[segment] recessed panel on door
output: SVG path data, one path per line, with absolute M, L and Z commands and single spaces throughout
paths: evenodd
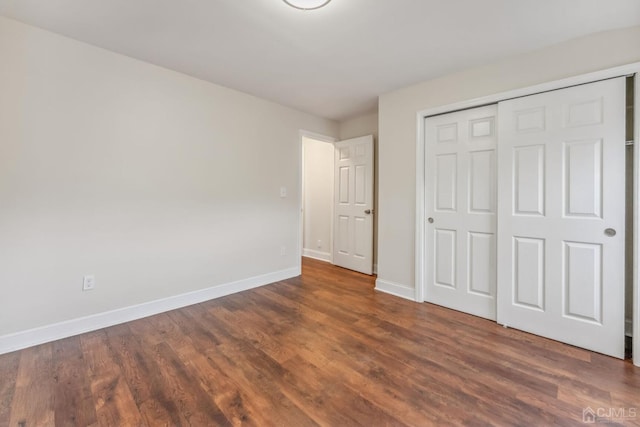
M 563 182 L 565 215 L 569 217 L 601 218 L 602 204 L 602 170 L 603 166 L 602 157 L 602 144 L 601 139 L 595 140 L 564 141 L 564 164 L 565 170 Z
M 436 264 L 435 273 L 435 282 L 437 285 L 455 288 L 456 286 L 455 280 L 456 270 L 456 230 L 444 230 L 438 229 L 435 233 L 435 249 Z
M 515 132 L 521 134 L 525 133 L 540 132 L 546 130 L 546 109 L 542 107 L 528 109 L 515 111 L 513 114 L 515 118 L 514 129 Z
M 495 150 L 485 150 L 470 152 L 469 156 L 469 211 L 477 213 L 495 213 Z
M 565 127 L 573 127 L 602 124 L 603 118 L 603 111 L 602 98 L 566 105 L 566 118 Z
M 355 165 L 355 204 L 362 206 L 366 205 L 367 201 L 367 193 L 366 170 L 366 165 Z
M 469 232 L 468 237 L 468 291 L 475 294 L 490 297 L 495 297 L 496 269 L 496 261 L 494 256 L 496 248 L 495 243 L 495 235 L 491 233 Z
M 525 308 L 540 310 L 544 310 L 545 270 L 545 243 L 543 239 L 539 239 L 519 237 L 515 237 L 513 243 L 513 260 L 512 264 L 514 269 L 513 284 L 513 303 Z
M 458 139 L 458 123 L 447 123 L 449 124 L 444 124 L 437 126 L 436 130 L 437 134 L 437 143 L 456 143 Z
M 577 242 L 563 242 L 564 256 L 564 264 L 563 268 L 565 272 L 563 284 L 564 288 L 564 315 L 581 320 L 591 321 L 600 324 L 602 319 L 602 246 L 598 244 L 589 244 Z
M 337 247 L 338 253 L 346 255 L 350 254 L 349 242 L 350 230 L 350 218 L 347 216 L 339 216 L 337 226 L 337 237 L 338 235 L 337 243 L 338 243 Z
M 485 118 L 477 119 L 470 121 L 470 135 L 471 139 L 475 138 L 488 137 L 492 136 L 494 133 L 494 124 L 495 122 L 494 117 Z
M 457 154 L 443 154 L 436 157 L 436 180 L 435 209 L 441 211 L 455 211 L 457 202 Z
M 354 219 L 354 229 L 355 233 L 354 244 L 354 256 L 361 259 L 365 258 L 367 254 L 367 242 L 368 238 L 367 234 L 368 230 L 366 218 L 363 216 L 355 216 Z
M 339 168 L 339 184 L 338 182 L 339 189 L 338 194 L 339 192 L 339 204 L 349 204 L 350 200 L 350 168 L 345 166 Z
M 514 214 L 519 215 L 535 215 L 544 216 L 545 202 L 545 145 L 535 145 L 533 146 L 525 146 L 513 148 L 513 188 Z

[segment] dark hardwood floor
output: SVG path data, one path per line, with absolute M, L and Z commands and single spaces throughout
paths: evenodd
M 0 356 L 0 426 L 178 426 L 253 425 L 257 426 L 444 425 L 582 425 L 583 408 L 590 407 L 619 424 L 640 426 L 640 370 L 629 363 L 510 329 L 482 319 L 428 304 L 417 304 L 374 291 L 373 278 L 305 258 L 301 277 L 152 317 Z

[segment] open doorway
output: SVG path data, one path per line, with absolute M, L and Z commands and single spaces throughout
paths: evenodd
M 301 241 L 302 256 L 329 262 L 333 262 L 333 215 L 334 193 L 334 147 L 332 138 L 309 134 L 302 134 L 302 224 Z
M 337 141 L 301 131 L 301 205 L 300 228 L 300 256 L 332 263 L 337 266 L 370 275 L 373 273 L 374 215 L 374 141 L 371 135 Z

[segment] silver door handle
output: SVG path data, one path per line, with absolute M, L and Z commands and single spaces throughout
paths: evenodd
M 371 209 L 367 209 L 363 212 L 368 215 L 370 214 L 373 214 L 374 212 L 375 211 Z
M 609 237 L 612 237 L 616 235 L 616 230 L 612 228 L 608 228 L 604 230 L 604 234 Z
M 426 220 L 430 223 L 433 223 L 434 221 L 435 220 L 431 217 L 430 217 Z

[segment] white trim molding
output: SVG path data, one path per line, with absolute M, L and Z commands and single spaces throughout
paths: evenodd
M 329 136 L 309 131 L 304 130 L 300 130 L 299 132 L 300 138 L 305 137 L 316 140 L 321 141 L 332 143 L 336 142 L 337 140 L 336 138 Z
M 331 263 L 332 259 L 332 255 L 328 252 L 324 252 L 305 248 L 303 250 L 302 256 L 305 257 Z
M 415 301 L 415 295 L 414 288 L 408 286 L 385 280 L 378 278 L 375 283 L 376 283 L 375 290 L 413 301 Z
M 639 210 L 640 196 L 640 65 L 637 65 L 634 81 L 635 88 L 634 103 L 634 166 L 634 183 L 635 187 L 634 192 L 633 221 L 633 251 L 634 255 L 633 264 L 633 315 L 631 329 L 633 348 L 633 364 L 640 367 L 640 274 L 639 270 L 640 262 L 640 214 Z
M 414 295 L 416 302 L 425 302 L 425 285 L 424 278 L 426 274 L 425 269 L 425 251 L 426 235 L 425 224 L 426 216 L 425 193 L 426 189 L 425 184 L 426 175 L 425 166 L 425 157 L 426 149 L 424 141 L 425 137 L 425 130 L 424 121 L 426 116 L 424 112 L 417 112 L 417 118 L 416 161 L 416 207 L 415 226 L 416 236 L 414 244 L 415 246 L 415 267 Z
M 300 267 L 291 268 L 191 292 L 123 308 L 65 321 L 7 335 L 0 336 L 0 355 L 41 344 L 65 338 L 158 314 L 262 286 L 301 275 Z

